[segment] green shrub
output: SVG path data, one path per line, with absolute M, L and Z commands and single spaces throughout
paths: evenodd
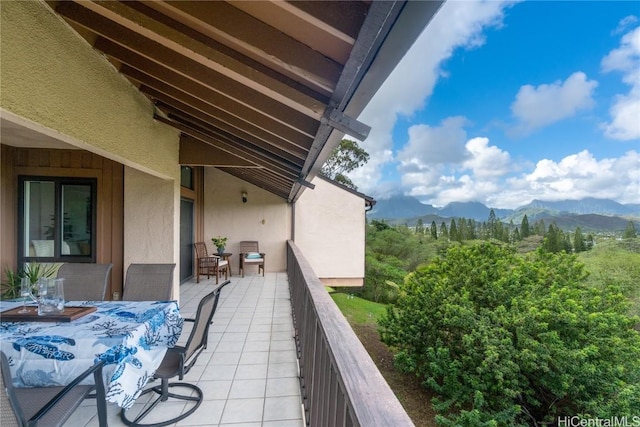
M 573 255 L 536 252 L 525 258 L 506 247 L 485 243 L 469 246 L 450 247 L 445 256 L 407 276 L 395 307 L 390 307 L 380 322 L 381 338 L 395 350 L 396 366 L 403 371 L 413 373 L 441 396 L 433 405 L 442 414 L 438 418 L 440 424 L 448 426 L 523 426 L 554 421 L 557 416 L 583 415 L 603 417 L 640 414 L 640 334 L 632 328 L 636 320 L 627 315 L 627 301 L 618 288 L 611 286 L 596 288 L 584 284 L 586 273 Z

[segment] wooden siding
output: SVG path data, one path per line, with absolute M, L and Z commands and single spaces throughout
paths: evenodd
M 88 177 L 97 178 L 96 263 L 113 263 L 107 299 L 116 291 L 122 294 L 123 278 L 124 175 L 124 165 L 83 150 L 40 149 L 28 148 L 20 148 L 2 145 L 1 149 L 2 174 L 0 197 L 2 203 L 0 219 L 2 230 L 2 246 L 0 250 L 0 263 L 2 268 L 17 269 L 17 246 L 18 176 L 23 175 L 62 177 Z

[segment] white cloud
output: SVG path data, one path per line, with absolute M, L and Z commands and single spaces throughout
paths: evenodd
M 563 82 L 557 81 L 551 84 L 543 84 L 538 86 L 526 85 L 521 87 L 511 108 L 513 114 L 519 122 L 514 130 L 518 133 L 527 134 L 537 129 L 576 115 L 578 111 L 591 109 L 595 104 L 592 95 L 598 84 L 595 80 L 588 80 L 586 75 L 582 72 L 575 72 Z
M 478 137 L 470 140 L 466 143 L 466 148 L 472 157 L 463 164 L 464 168 L 472 170 L 474 175 L 479 178 L 489 178 L 502 176 L 509 172 L 511 168 L 511 161 L 509 153 L 500 149 L 495 146 L 489 146 L 489 138 Z
M 466 134 L 463 128 L 467 120 L 462 117 L 451 117 L 444 120 L 439 127 L 433 127 L 423 124 L 414 125 L 409 128 L 409 141 L 398 154 L 401 170 L 408 171 L 434 164 L 445 163 L 460 163 L 464 161 L 467 155 L 465 148 Z
M 483 31 L 488 27 L 502 25 L 504 10 L 515 2 L 511 1 L 464 1 L 448 0 L 442 7 L 371 101 L 359 119 L 372 127 L 369 137 L 360 144 L 371 155 L 371 159 L 366 166 L 353 172 L 350 177 L 362 192 L 373 193 L 379 188 L 382 169 L 390 162 L 394 160 L 392 131 L 399 115 L 409 116 L 422 107 L 431 94 L 438 79 L 445 75 L 441 68 L 442 64 L 451 57 L 456 48 L 474 48 L 484 44 Z
M 581 199 L 587 197 L 591 197 L 616 200 L 622 203 L 640 203 L 640 154 L 636 151 L 630 151 L 618 158 L 608 158 L 597 160 L 588 150 L 584 150 L 579 153 L 568 156 L 557 162 L 547 159 L 539 161 L 532 172 L 518 177 L 508 179 L 501 187 L 502 191 L 494 195 L 487 201 L 491 206 L 506 208 L 513 208 L 529 203 L 532 199 L 549 200 Z M 491 200 L 500 201 L 499 205 L 491 204 Z
M 619 23 L 617 27 L 612 31 L 612 35 L 620 34 L 621 33 L 625 31 L 629 26 L 633 25 L 638 22 L 638 18 L 637 17 L 633 15 L 629 15 L 622 19 Z
M 627 94 L 620 94 L 615 97 L 614 102 L 609 111 L 611 118 L 610 122 L 603 124 L 604 133 L 609 138 L 621 140 L 631 140 L 640 138 L 640 26 L 622 37 L 620 46 L 612 51 L 602 59 L 601 65 L 603 72 L 610 72 L 617 71 L 623 73 L 623 81 L 631 87 Z
M 440 127 L 433 128 L 425 125 L 417 125 L 410 129 L 411 140 L 397 156 L 400 162 L 401 184 L 407 194 L 417 197 L 422 201 L 437 206 L 443 206 L 452 201 L 484 201 L 500 190 L 500 180 L 513 169 L 509 153 L 489 144 L 489 138 L 477 137 L 466 141 L 466 133 L 463 128 L 466 120 L 460 117 L 452 117 L 443 121 Z

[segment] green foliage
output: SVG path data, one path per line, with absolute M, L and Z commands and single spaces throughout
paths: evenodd
M 623 238 L 628 239 L 632 239 L 637 237 L 637 233 L 633 221 L 629 220 L 629 221 L 623 235 Z
M 345 291 L 341 292 L 331 292 L 331 296 L 334 301 L 340 310 L 350 323 L 359 324 L 375 324 L 381 316 L 383 316 L 386 310 L 386 305 L 384 304 L 376 303 L 359 297 Z
M 321 174 L 331 179 L 333 179 L 353 189 L 357 189 L 353 182 L 344 174 L 346 174 L 367 163 L 369 159 L 369 155 L 364 149 L 360 147 L 356 141 L 346 139 L 342 139 L 338 146 L 333 151 L 322 167 Z
M 440 412 L 439 422 L 446 426 L 527 426 L 534 420 L 539 423 L 551 422 L 559 415 L 587 415 L 607 417 L 638 413 L 640 409 L 640 334 L 632 328 L 637 320 L 627 316 L 628 305 L 619 287 L 610 285 L 598 287 L 585 285 L 586 272 L 574 255 L 537 251 L 523 257 L 507 246 L 483 243 L 474 245 L 450 247 L 446 255 L 408 275 L 401 287 L 400 298 L 379 323 L 382 340 L 396 350 L 396 366 L 403 371 L 413 373 L 441 396 L 434 404 Z
M 587 279 L 587 284 L 594 287 L 600 288 L 609 284 L 614 284 L 620 288 L 624 294 L 631 302 L 630 313 L 640 317 L 640 237 L 635 239 L 615 240 L 602 241 L 590 251 L 579 254 L 579 259 L 585 263 L 587 270 L 591 273 Z
M 56 273 L 58 266 L 54 264 L 26 263 L 24 267 L 15 272 L 11 269 L 5 269 L 5 280 L 1 283 L 2 288 L 1 299 L 14 299 L 20 297 L 20 291 L 21 279 L 24 277 L 29 277 L 31 284 L 35 284 L 40 277 L 51 277 Z

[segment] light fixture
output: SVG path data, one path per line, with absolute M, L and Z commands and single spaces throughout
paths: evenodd
M 243 191 L 241 194 L 242 198 L 242 202 L 245 203 L 247 203 L 247 193 Z

